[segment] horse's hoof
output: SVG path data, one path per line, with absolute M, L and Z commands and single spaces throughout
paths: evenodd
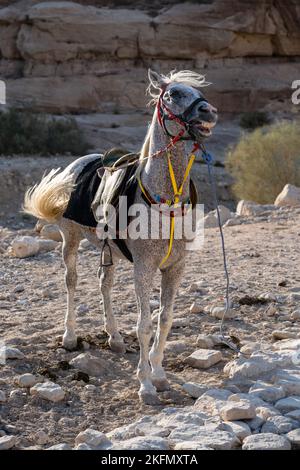
M 110 340 L 109 343 L 110 349 L 114 352 L 118 353 L 123 354 L 126 352 L 126 347 L 123 341 L 116 341 Z
M 156 393 L 146 392 L 148 391 L 142 391 L 144 392 L 139 392 L 139 398 L 142 403 L 146 405 L 156 406 L 161 404 L 161 403 Z
M 64 334 L 62 344 L 64 348 L 71 351 L 77 348 L 77 339 L 76 335 L 75 337 L 65 336 Z
M 170 390 L 170 385 L 167 379 L 165 378 L 152 378 L 152 383 L 155 387 L 158 392 L 161 392 Z

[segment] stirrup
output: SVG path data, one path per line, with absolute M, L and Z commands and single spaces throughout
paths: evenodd
M 100 265 L 98 273 L 98 277 L 99 275 L 99 271 L 101 271 L 101 268 L 104 267 L 108 267 L 113 265 L 112 251 L 107 239 L 106 237 L 105 240 L 104 239 L 103 244 L 100 255 Z M 105 249 L 107 247 L 108 247 L 109 253 L 109 261 L 107 262 L 104 261 Z

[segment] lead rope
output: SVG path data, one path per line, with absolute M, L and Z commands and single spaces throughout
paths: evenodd
M 219 203 L 217 194 L 216 185 L 213 169 L 212 162 L 213 164 L 213 158 L 211 154 L 207 152 L 204 145 L 200 143 L 200 147 L 202 151 L 202 157 L 207 165 L 209 182 L 212 190 L 213 200 L 214 198 L 214 204 L 216 208 L 218 222 L 218 226 L 220 234 L 222 251 L 224 272 L 226 281 L 225 308 L 221 321 L 219 330 L 222 342 L 238 354 L 242 354 L 239 348 L 233 344 L 233 342 L 225 338 L 224 331 L 224 323 L 226 316 L 229 312 L 231 307 L 230 302 L 230 280 L 228 268 L 224 235 L 222 227 L 221 218 L 219 208 Z

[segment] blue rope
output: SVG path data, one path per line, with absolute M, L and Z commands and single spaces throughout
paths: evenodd
M 201 144 L 202 156 L 207 165 L 209 181 L 212 191 L 212 193 L 217 214 L 218 224 L 220 234 L 222 251 L 223 259 L 223 265 L 226 282 L 225 305 L 225 309 L 221 320 L 220 329 L 220 335 L 223 343 L 227 345 L 231 349 L 237 353 L 240 353 L 240 349 L 233 344 L 232 342 L 225 338 L 223 330 L 224 323 L 226 316 L 230 310 L 230 280 L 227 261 L 225 242 L 222 226 L 218 199 L 215 179 L 213 169 L 213 158 L 211 154 L 207 152 L 203 144 Z

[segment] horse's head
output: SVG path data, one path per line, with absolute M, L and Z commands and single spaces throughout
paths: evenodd
M 198 140 L 202 140 L 210 136 L 218 118 L 217 109 L 208 102 L 199 88 L 209 85 L 209 83 L 205 81 L 205 77 L 194 72 L 188 71 L 172 72 L 167 76 L 161 75 L 149 69 L 149 78 L 150 82 L 149 91 L 157 104 L 159 116 L 165 131 L 169 136 L 173 136 L 177 134 L 180 126 L 185 127 L 185 132 L 183 137 Z

